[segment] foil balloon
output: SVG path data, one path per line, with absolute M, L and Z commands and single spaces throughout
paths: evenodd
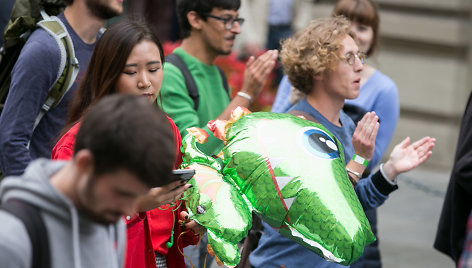
M 250 113 L 239 109 L 233 113 L 233 117 L 221 130 L 221 123 L 209 124 L 218 136 L 224 136 L 226 145 L 223 150 L 225 162 L 224 174 L 230 174 L 233 181 L 242 195 L 246 196 L 252 208 L 268 223 L 282 234 L 313 251 L 330 261 L 348 265 L 361 256 L 365 246 L 375 240 L 360 203 L 346 173 L 343 148 L 340 142 L 322 125 L 292 115 L 260 112 Z
M 191 131 L 192 134 L 185 136 L 183 144 L 184 160 L 183 167 L 195 170 L 195 176 L 188 182 L 195 186 L 185 192 L 183 199 L 185 201 L 190 218 L 194 220 L 207 229 L 208 240 L 212 251 L 221 262 L 227 266 L 236 266 L 240 260 L 240 253 L 237 245 L 247 234 L 252 224 L 252 215 L 247 203 L 234 186 L 227 181 L 221 173 L 222 167 L 216 160 L 203 154 L 196 146 L 196 138 L 202 137 Z
M 348 266 L 362 255 L 365 246 L 375 240 L 360 203 L 346 174 L 343 148 L 340 142 L 322 125 L 292 115 L 261 112 L 254 113 L 238 108 L 233 111 L 232 118 L 228 121 L 212 121 L 208 125 L 215 135 L 225 141 L 223 152 L 223 165 L 219 164 L 215 170 L 222 168 L 221 175 L 225 183 L 229 183 L 235 190 L 228 194 L 227 201 L 237 192 L 247 204 L 248 209 L 256 212 L 269 224 L 283 235 L 302 245 L 328 260 Z M 188 154 L 183 150 L 188 159 L 197 159 L 218 162 L 214 159 L 195 154 L 192 149 Z M 232 229 L 232 224 L 220 226 L 221 230 Z M 241 206 L 227 203 L 227 207 L 232 206 L 236 207 Z M 218 239 L 225 240 L 224 235 L 220 235 Z M 242 228 L 244 231 L 247 235 L 247 228 Z M 223 211 L 215 213 L 224 215 Z

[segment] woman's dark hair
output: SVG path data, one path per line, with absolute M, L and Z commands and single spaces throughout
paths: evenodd
M 241 4 L 239 0 L 177 0 L 177 14 L 180 27 L 181 37 L 185 38 L 189 36 L 191 31 L 191 27 L 187 18 L 187 14 L 191 11 L 194 11 L 205 19 L 204 14 L 211 12 L 213 8 L 220 8 L 230 10 L 238 10 Z
M 379 22 L 379 15 L 377 5 L 371 0 L 339 0 L 335 6 L 333 12 L 333 16 L 343 16 L 352 21 L 372 27 L 373 33 L 373 38 L 372 43 L 368 51 L 366 52 L 367 56 L 371 56 L 376 50 L 378 46 Z
M 77 123 L 86 112 L 89 107 L 105 96 L 115 93 L 115 86 L 126 64 L 126 62 L 134 47 L 139 43 L 143 41 L 150 41 L 156 44 L 159 50 L 161 59 L 163 65 L 165 59 L 163 48 L 159 40 L 145 23 L 129 20 L 123 20 L 114 24 L 106 30 L 97 43 L 90 60 L 87 70 L 73 99 L 66 124 L 62 134 L 64 134 L 76 123 Z

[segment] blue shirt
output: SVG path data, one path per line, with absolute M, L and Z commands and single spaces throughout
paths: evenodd
M 290 25 L 292 22 L 292 7 L 293 1 L 291 0 L 270 0 L 270 3 L 268 13 L 267 21 L 269 25 Z
M 42 107 L 48 95 L 48 90 L 53 86 L 57 76 L 60 62 L 60 51 L 55 39 L 42 29 L 36 29 L 27 41 L 12 71 L 10 90 L 2 113 L 0 117 L 0 167 L 4 175 L 21 175 L 26 167 L 32 160 L 42 157 L 50 158 L 51 151 L 60 132 L 64 125 L 68 113 L 69 105 L 77 86 L 87 67 L 95 44 L 87 44 L 82 41 L 66 20 L 64 15 L 60 13 L 59 17 L 66 27 L 71 37 L 74 47 L 75 55 L 80 65 L 80 71 L 72 87 L 57 106 L 46 113 L 33 133 L 34 122 Z M 31 141 L 29 149 L 25 146 Z

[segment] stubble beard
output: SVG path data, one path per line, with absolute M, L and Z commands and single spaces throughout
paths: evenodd
M 86 5 L 92 14 L 97 17 L 101 19 L 105 20 L 121 15 L 121 12 L 113 9 L 106 3 L 104 3 L 104 0 L 86 0 Z
M 92 207 L 96 206 L 97 202 L 97 200 L 93 190 L 94 188 L 95 178 L 91 178 L 86 184 L 84 194 L 83 192 L 84 199 L 79 210 L 86 215 L 92 221 L 99 224 L 108 225 L 116 223 L 118 221 L 113 221 L 109 220 L 102 215 L 105 213 L 98 213 L 93 210 Z

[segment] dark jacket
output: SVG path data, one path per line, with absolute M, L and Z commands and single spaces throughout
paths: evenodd
M 472 94 L 470 94 L 466 109 L 463 116 L 453 168 L 442 210 L 438 226 L 434 247 L 438 250 L 450 256 L 456 263 L 460 258 L 464 243 L 466 234 L 466 226 L 468 217 L 472 209 Z

